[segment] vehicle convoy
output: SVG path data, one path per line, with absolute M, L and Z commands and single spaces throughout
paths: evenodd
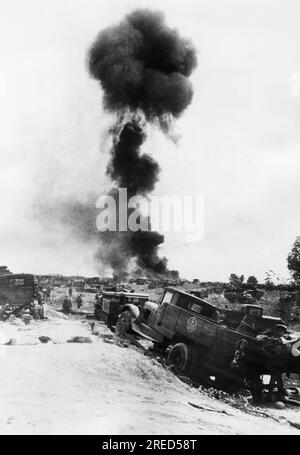
M 36 285 L 34 276 L 30 274 L 9 274 L 0 276 L 0 320 L 7 320 L 11 314 L 16 314 L 23 309 L 28 308 L 34 298 Z
M 101 309 L 102 317 L 109 329 L 113 329 L 117 323 L 118 317 L 123 310 L 124 307 L 128 308 L 136 308 L 140 309 L 144 306 L 145 302 L 149 301 L 149 295 L 141 293 L 125 292 L 116 292 L 104 291 L 102 295 L 102 300 Z M 99 315 L 99 319 L 101 319 L 101 315 Z
M 133 333 L 150 340 L 167 355 L 167 362 L 178 374 L 186 376 L 197 382 L 209 383 L 213 380 L 215 385 L 232 390 L 236 390 L 244 386 L 246 382 L 254 398 L 259 400 L 262 388 L 261 376 L 265 374 L 271 375 L 271 381 L 278 389 L 282 389 L 281 379 L 284 372 L 300 373 L 300 334 L 286 334 L 284 323 L 281 319 L 263 315 L 263 309 L 256 305 L 243 305 L 239 311 L 225 311 L 222 315 L 217 307 L 197 297 L 174 288 L 166 288 L 160 304 L 148 301 L 141 308 L 133 304 L 124 304 L 118 319 L 116 327 L 116 336 L 123 337 Z M 283 329 L 285 338 L 280 338 L 277 333 Z

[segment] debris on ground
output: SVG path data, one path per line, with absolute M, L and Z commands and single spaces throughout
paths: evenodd
M 91 338 L 87 337 L 77 336 L 73 337 L 70 339 L 66 341 L 69 343 L 92 343 L 92 342 Z

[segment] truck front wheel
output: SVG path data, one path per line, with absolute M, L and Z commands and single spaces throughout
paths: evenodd
M 168 355 L 167 361 L 167 365 L 172 366 L 173 370 L 178 374 L 187 374 L 190 368 L 192 361 L 192 355 L 191 348 L 187 345 L 183 343 L 179 343 L 173 346 Z

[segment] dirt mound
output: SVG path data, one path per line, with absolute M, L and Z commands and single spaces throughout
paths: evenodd
M 45 317 L 46 317 L 51 320 L 52 319 L 68 319 L 68 317 L 64 314 L 63 313 L 56 310 L 48 306 L 45 306 Z

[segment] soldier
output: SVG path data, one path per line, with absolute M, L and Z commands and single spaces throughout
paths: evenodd
M 35 295 L 35 297 L 31 305 L 31 310 L 33 318 L 37 320 L 38 318 L 39 320 L 39 302 L 37 297 Z
M 76 299 L 77 307 L 79 309 L 80 309 L 83 303 L 82 294 L 79 294 Z
M 100 320 L 101 320 L 102 312 L 102 308 L 103 294 L 100 292 L 98 292 L 95 297 L 94 314 L 95 319 Z
M 48 286 L 46 291 L 47 301 L 50 302 L 51 294 L 51 288 Z
M 36 295 L 38 301 L 40 304 L 43 300 L 44 296 L 42 291 L 42 287 L 41 289 L 40 287 Z
M 231 363 L 231 367 L 246 372 L 246 383 L 247 383 L 252 396 L 253 404 L 259 404 L 262 400 L 262 391 L 263 387 L 259 372 L 254 368 L 250 358 L 250 362 L 248 362 L 247 357 L 251 356 L 251 351 L 248 350 L 249 346 L 248 340 L 241 339 L 236 342 L 234 357 Z
M 65 315 L 69 315 L 70 313 L 72 308 L 72 304 L 71 299 L 67 296 L 66 296 L 63 301 L 63 303 L 62 310 Z
M 275 387 L 277 390 L 277 399 L 284 399 L 285 395 L 285 391 L 283 382 L 282 371 L 282 365 L 280 359 L 281 356 L 283 356 L 288 348 L 285 345 L 291 342 L 293 338 L 288 336 L 288 330 L 286 326 L 282 324 L 277 324 L 270 333 L 269 336 L 265 336 L 260 338 L 262 345 L 263 351 L 265 355 L 265 365 L 269 371 L 271 376 L 269 386 L 269 399 L 272 399 L 272 395 Z
M 103 293 L 100 291 L 98 291 L 95 297 L 96 304 L 102 304 L 103 297 Z
M 39 319 L 44 319 L 45 317 L 45 302 L 43 301 L 42 300 L 39 304 Z

